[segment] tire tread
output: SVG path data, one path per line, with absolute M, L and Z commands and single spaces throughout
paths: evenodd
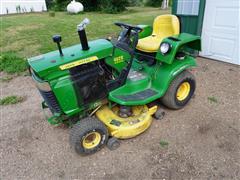
M 106 136 L 105 143 L 107 142 L 108 138 L 108 131 L 105 125 L 100 121 L 95 118 L 89 117 L 88 117 L 81 120 L 70 129 L 70 136 L 69 140 L 70 144 L 71 147 L 75 148 L 75 150 L 78 154 L 91 154 L 99 150 L 102 147 L 97 147 L 92 150 L 89 151 L 89 153 L 87 149 L 85 152 L 86 153 L 82 152 L 78 152 L 75 147 L 78 142 L 79 144 L 80 139 L 79 137 L 84 135 L 85 132 L 90 131 L 93 129 L 101 129 L 104 133 Z
M 178 75 L 177 75 L 175 79 L 173 79 L 167 91 L 163 97 L 161 98 L 161 102 L 167 107 L 171 109 L 179 109 L 183 107 L 178 105 L 177 104 L 175 100 L 175 91 L 179 85 L 184 79 L 188 79 L 192 80 L 195 84 L 196 86 L 196 82 L 195 78 L 193 74 L 186 70 L 185 70 Z M 186 102 L 187 105 L 187 103 L 190 99 Z M 194 89 L 195 91 L 195 86 Z M 193 92 L 194 94 L 194 91 Z

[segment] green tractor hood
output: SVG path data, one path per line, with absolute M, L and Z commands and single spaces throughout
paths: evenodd
M 72 63 L 76 62 L 76 60 L 79 64 L 83 64 L 88 62 L 87 60 L 89 57 L 90 61 L 101 59 L 111 55 L 113 50 L 113 46 L 112 43 L 107 40 L 103 39 L 98 39 L 100 40 L 90 41 L 89 44 L 90 49 L 85 51 L 82 50 L 82 48 L 81 44 L 79 44 L 65 48 L 62 49 L 64 55 L 60 57 L 59 51 L 53 51 L 39 56 L 33 57 L 28 59 L 28 63 L 38 77 L 44 80 L 50 80 L 58 77 L 63 75 L 64 74 L 68 73 L 68 67 L 70 67 Z

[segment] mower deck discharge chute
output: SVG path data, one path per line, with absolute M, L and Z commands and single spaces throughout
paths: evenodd
M 185 106 L 189 101 L 194 93 L 196 85 L 195 78 L 187 69 L 196 66 L 195 59 L 191 53 L 194 50 L 200 50 L 201 46 L 200 37 L 184 33 L 179 33 L 179 22 L 176 16 L 170 15 L 163 15 L 155 18 L 153 26 L 141 25 L 135 26 L 123 23 L 114 23 L 122 29 L 117 40 L 101 39 L 88 42 L 85 30 L 86 26 L 91 22 L 87 19 L 83 20 L 77 27 L 77 29 L 81 44 L 76 45 L 62 49 L 60 44 L 62 39 L 60 35 L 55 35 L 52 40 L 57 44 L 58 50 L 52 52 L 28 59 L 29 69 L 38 89 L 44 100 L 41 106 L 45 109 L 50 109 L 52 116 L 48 118 L 49 123 L 56 125 L 62 124 L 66 124 L 72 127 L 70 130 L 70 143 L 77 153 L 82 155 L 91 154 L 97 151 L 106 144 L 111 149 L 116 149 L 120 144 L 119 139 L 123 139 L 135 137 L 150 127 L 153 117 L 160 120 L 165 113 L 157 106 L 159 101 L 167 107 L 173 109 L 179 109 Z

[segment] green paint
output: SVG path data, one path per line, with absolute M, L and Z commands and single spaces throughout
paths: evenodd
M 174 0 L 173 3 L 172 10 L 172 14 L 174 14 L 178 16 L 180 20 L 181 26 L 181 33 L 185 32 L 186 33 L 194 34 L 195 35 L 199 35 L 200 37 L 202 30 L 203 19 L 204 15 L 205 5 L 206 0 L 200 0 L 199 9 L 198 15 L 183 15 L 177 14 L 177 10 L 178 0 Z
M 139 39 L 141 39 L 151 35 L 153 30 L 152 26 L 146 25 L 137 25 L 143 29 L 142 32 L 139 33 Z
M 146 75 L 146 78 L 138 81 L 134 81 L 128 80 L 127 81 L 125 85 L 109 93 L 109 99 L 112 101 L 122 105 L 143 105 L 151 102 L 163 96 L 168 88 L 171 81 L 180 73 L 187 68 L 196 66 L 196 63 L 194 58 L 190 56 L 187 56 L 184 60 L 180 61 L 175 59 L 172 64 L 160 63 L 159 61 L 156 66 L 155 64 L 156 67 L 149 67 L 146 62 L 142 64 L 143 69 L 140 72 Z M 154 90 L 158 92 L 157 94 L 146 99 L 135 101 L 123 101 L 120 99 L 116 98 L 117 96 L 122 95 L 129 95 L 149 89 L 149 88 Z M 137 60 L 134 63 L 135 65 L 139 63 Z
M 114 49 L 112 42 L 104 39 L 94 40 L 89 42 L 90 49 L 86 51 L 81 51 L 81 45 L 75 45 L 63 49 L 64 56 L 60 56 L 58 51 L 51 52 L 35 57 L 29 59 L 28 62 L 29 66 L 33 69 L 34 73 L 33 78 L 37 84 L 49 84 L 51 91 L 53 92 L 60 107 L 61 111 L 60 113 L 54 113 L 52 117 L 48 118 L 48 121 L 52 124 L 60 124 L 65 122 L 67 118 L 76 117 L 76 116 L 83 117 L 103 103 L 100 99 L 90 103 L 83 104 L 82 97 L 78 96 L 69 72 L 69 69 L 61 70 L 60 66 L 75 62 L 84 61 L 84 59 L 96 56 L 99 58 L 95 61 L 105 61 L 105 63 L 112 67 L 113 74 L 116 78 L 129 61 L 130 57 L 129 54 L 119 49 Z M 188 68 L 196 65 L 195 59 L 187 54 L 184 60 L 179 60 L 175 58 L 176 53 L 181 50 L 182 51 L 184 46 L 199 50 L 200 48 L 200 39 L 199 37 L 187 34 L 182 34 L 174 37 L 180 39 L 176 42 L 165 38 L 164 41 L 170 43 L 173 49 L 164 57 L 159 51 L 156 57 L 157 61 L 156 65 L 152 66 L 147 65 L 147 60 L 139 62 L 135 56 L 131 69 L 133 71 L 137 71 L 144 75 L 142 79 L 138 80 L 128 79 L 124 85 L 108 93 L 108 100 L 123 105 L 143 105 L 151 102 L 163 96 L 167 90 L 171 82 L 179 73 Z M 146 90 L 147 89 L 151 89 L 157 92 L 155 95 L 145 99 L 133 101 L 126 101 L 116 98 L 119 95 L 129 95 Z M 151 29 L 149 26 L 145 26 L 146 30 L 144 36 L 151 33 Z
M 65 71 L 60 70 L 59 66 L 78 60 L 84 59 L 93 56 L 97 56 L 99 60 L 107 56 L 110 56 L 112 52 L 112 45 L 109 41 L 102 39 L 101 39 L 89 42 L 89 46 L 91 49 L 87 51 L 82 51 L 81 45 L 79 44 L 65 48 L 62 49 L 64 56 L 60 56 L 58 50 L 28 59 L 29 64 L 32 68 L 38 75 L 41 78 L 47 80 L 51 80 L 68 74 L 68 70 L 63 70 Z
M 175 38 L 178 40 L 172 40 L 168 38 L 166 38 L 161 42 L 166 42 L 170 44 L 171 44 L 171 50 L 168 54 L 164 55 L 159 51 L 158 50 L 157 55 L 156 57 L 159 61 L 164 62 L 168 64 L 171 64 L 173 61 L 177 52 L 181 50 L 186 47 L 190 48 L 194 50 L 201 50 L 201 42 L 200 37 L 185 33 L 181 33 L 181 34 L 173 36 L 171 36 Z

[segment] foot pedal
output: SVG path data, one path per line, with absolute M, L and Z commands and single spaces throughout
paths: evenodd
M 119 95 L 115 96 L 115 97 L 124 101 L 137 101 L 146 99 L 157 94 L 157 92 L 155 90 L 151 89 L 146 89 L 146 90 L 132 94 L 128 95 Z

